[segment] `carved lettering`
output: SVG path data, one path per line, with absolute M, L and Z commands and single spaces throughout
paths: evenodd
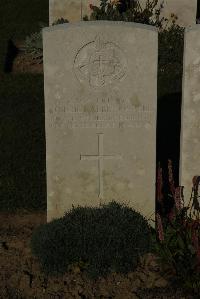
M 84 103 L 77 105 L 76 103 L 72 103 L 63 105 L 56 103 L 55 106 L 50 108 L 49 111 L 51 127 L 58 128 L 123 128 L 140 128 L 145 126 L 146 122 L 151 123 L 153 116 L 153 110 L 148 106 L 143 105 L 139 107 L 135 107 L 129 104 L 124 101 L 118 106 L 110 103 L 108 99 L 97 99 L 96 103 L 90 104 L 92 103 L 84 104 Z

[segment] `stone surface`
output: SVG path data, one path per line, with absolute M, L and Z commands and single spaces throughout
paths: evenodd
M 99 7 L 101 2 L 98 0 L 49 0 L 49 22 L 50 26 L 56 19 L 63 17 L 66 18 L 71 22 L 81 21 L 81 13 L 83 17 L 85 14 L 90 15 L 91 11 L 89 7 L 89 3 L 95 5 Z M 158 4 L 157 6 L 158 8 L 163 1 L 164 3 L 164 7 L 160 16 L 170 19 L 171 12 L 177 15 L 178 19 L 176 23 L 182 26 L 187 27 L 196 24 L 196 20 L 197 0 L 158 0 Z M 142 7 L 145 7 L 147 0 L 139 0 Z
M 181 144 L 180 174 L 180 182 L 184 187 L 184 196 L 186 204 L 189 201 L 191 193 L 192 187 L 192 181 L 193 177 L 200 174 L 200 162 L 199 158 L 200 140 L 200 87 L 199 83 L 200 77 L 200 58 L 199 54 L 200 50 L 200 25 L 195 25 L 192 29 L 186 30 L 185 35 L 184 63 L 183 76 L 183 85 L 182 108 Z
M 70 22 L 74 22 L 81 21 L 84 15 L 88 15 L 88 17 L 91 13 L 91 9 L 89 7 L 90 3 L 91 4 L 98 6 L 99 6 L 100 1 L 98 0 L 49 0 L 49 25 L 52 25 L 53 22 L 58 19 L 62 17 L 66 19 Z
M 170 17 L 172 13 L 177 15 L 178 19 L 176 20 L 176 24 L 177 24 L 184 27 L 190 27 L 196 24 L 197 1 L 198 0 L 158 0 L 158 2 L 157 7 L 158 9 L 163 2 L 163 8 L 161 12 L 161 16 L 170 20 L 171 17 Z M 145 7 L 145 2 L 146 4 L 147 0 L 139 0 L 141 4 L 142 7 Z
M 148 218 L 151 217 L 154 221 L 155 202 L 156 131 L 157 77 L 157 32 L 155 28 L 141 24 L 105 21 L 98 22 L 82 22 L 48 27 L 43 30 L 45 110 L 46 133 L 47 173 L 47 190 L 48 194 L 47 211 L 47 217 L 48 221 L 61 216 L 74 205 L 89 206 L 97 206 L 101 203 L 107 203 L 113 200 L 127 204 Z

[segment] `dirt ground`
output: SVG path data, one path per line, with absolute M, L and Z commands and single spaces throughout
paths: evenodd
M 0 263 L 1 267 L 0 276 L 0 298 L 3 299 L 58 299 L 62 298 L 71 299 L 124 299 L 163 298 L 192 299 L 193 297 L 184 293 L 183 291 L 172 286 L 170 279 L 164 278 L 156 261 L 156 257 L 150 254 L 147 255 L 142 259 L 141 264 L 136 270 L 125 275 L 114 273 L 109 274 L 106 279 L 100 277 L 95 281 L 89 280 L 78 266 L 71 266 L 71 270 L 69 270 L 61 277 L 48 277 L 42 272 L 37 258 L 32 255 L 29 245 L 33 231 L 37 226 L 46 222 L 46 213 L 40 212 L 29 213 L 25 211 L 18 211 L 16 214 L 0 213 L 0 234 L 1 246 Z

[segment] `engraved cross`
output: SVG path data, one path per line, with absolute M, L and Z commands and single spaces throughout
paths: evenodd
M 97 160 L 98 162 L 98 172 L 99 188 L 99 192 L 98 197 L 101 199 L 103 199 L 103 160 L 112 159 L 120 159 L 123 157 L 120 155 L 104 155 L 103 148 L 103 138 L 104 134 L 102 133 L 97 133 L 98 137 L 98 155 L 80 155 L 80 160 Z

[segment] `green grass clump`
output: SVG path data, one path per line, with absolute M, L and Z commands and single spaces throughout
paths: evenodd
M 81 261 L 87 263 L 86 274 L 91 278 L 97 279 L 100 276 L 107 276 L 110 272 L 127 273 L 134 270 L 137 266 L 139 261 L 139 257 L 151 251 L 151 229 L 146 219 L 131 208 L 112 201 L 108 205 L 104 205 L 100 208 L 82 207 L 73 208 L 61 218 L 40 226 L 33 232 L 31 243 L 32 252 L 39 258 L 43 270 L 49 274 L 62 274 L 67 271 L 68 266 Z
M 41 31 L 33 33 L 29 36 L 26 37 L 25 44 L 25 53 L 27 54 L 31 54 L 32 59 L 36 61 L 34 62 L 39 64 L 43 62 L 43 46 L 42 35 L 42 31 Z

